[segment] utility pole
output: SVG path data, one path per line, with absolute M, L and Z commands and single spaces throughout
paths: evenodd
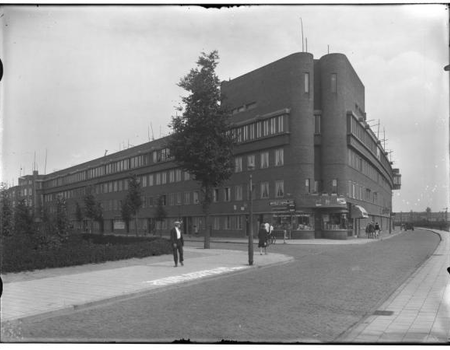
M 248 246 L 248 250 L 249 266 L 253 265 L 253 258 L 254 254 L 253 249 L 253 218 L 252 220 L 253 214 L 253 187 L 252 174 L 250 174 L 249 187 L 250 202 L 249 215 L 249 223 L 250 227 L 249 229 Z

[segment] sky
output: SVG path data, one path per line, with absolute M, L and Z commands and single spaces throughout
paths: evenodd
M 390 153 L 394 168 L 399 168 L 402 175 L 402 189 L 393 193 L 393 211 L 425 211 L 428 206 L 436 213 L 449 206 L 449 73 L 443 70 L 449 63 L 449 15 L 447 6 L 435 4 L 415 5 L 249 5 L 215 9 L 198 6 L 130 6 L 8 5 L 0 7 L 0 56 L 5 70 L 0 84 L 1 180 L 10 186 L 18 184 L 18 176 L 31 174 L 34 168 L 41 174 L 46 174 L 78 164 L 168 135 L 170 131 L 169 125 L 184 92 L 176 83 L 192 69 L 201 53 L 218 50 L 220 58 L 216 72 L 221 80 L 232 79 L 296 52 L 308 51 L 317 59 L 328 53 L 341 53 L 346 55 L 365 86 L 367 119 Z M 301 22 L 303 26 L 303 49 Z

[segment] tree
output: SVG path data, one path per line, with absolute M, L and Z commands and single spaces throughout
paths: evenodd
M 102 221 L 103 215 L 101 206 L 100 202 L 97 202 L 97 201 L 94 194 L 93 193 L 93 188 L 91 187 L 87 187 L 86 189 L 86 193 L 83 199 L 84 203 L 85 211 L 85 215 L 91 222 L 91 232 L 93 232 L 93 221 L 97 221 L 98 222 Z
M 84 218 L 83 210 L 77 200 L 75 204 L 76 205 L 75 214 L 76 220 L 77 220 L 79 224 L 79 229 L 81 226 L 81 224 Z
M 11 236 L 13 233 L 13 211 L 11 202 L 6 192 L 6 188 L 2 186 L 0 189 L 0 197 L 1 213 L 0 211 L 1 219 L 0 223 L 1 227 L 1 236 Z
M 135 219 L 135 231 L 137 237 L 138 235 L 138 215 L 139 211 L 143 204 L 142 199 L 142 190 L 139 182 L 136 175 L 132 174 L 128 182 L 128 192 L 125 199 L 126 208 L 126 212 L 128 211 Z
M 132 217 L 132 213 L 130 205 L 126 196 L 125 198 L 122 202 L 121 200 L 121 215 L 122 219 L 125 223 L 126 227 L 126 232 L 128 235 L 129 231 L 129 223 Z
M 58 195 L 56 202 L 56 234 L 59 236 L 60 240 L 65 240 L 68 238 L 70 225 L 68 213 L 66 200 L 62 197 Z
M 25 199 L 21 199 L 15 208 L 14 213 L 14 229 L 15 233 L 20 234 L 33 234 L 33 217 L 29 209 L 26 204 Z
M 191 69 L 190 73 L 180 80 L 178 85 L 188 92 L 188 96 L 182 98 L 183 107 L 177 108 L 183 115 L 173 117 L 170 126 L 173 132 L 167 143 L 170 152 L 170 156 L 174 158 L 175 163 L 185 171 L 191 174 L 200 185 L 202 194 L 200 198 L 207 225 L 204 243 L 204 248 L 210 248 L 210 210 L 213 189 L 221 185 L 230 178 L 234 170 L 233 157 L 233 150 L 235 143 L 235 139 L 230 131 L 230 116 L 221 105 L 220 82 L 215 72 L 219 56 L 216 50 L 208 54 L 202 53 L 197 62 L 197 68 Z
M 165 210 L 164 206 L 165 204 L 164 195 L 160 195 L 158 198 L 157 203 L 155 210 L 155 221 L 158 222 L 162 222 L 167 216 L 166 210 Z M 160 229 L 160 236 L 162 236 L 162 232 Z

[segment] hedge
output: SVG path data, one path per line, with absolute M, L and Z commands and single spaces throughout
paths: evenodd
M 77 234 L 70 236 L 68 240 L 56 247 L 53 245 L 49 248 L 40 244 L 41 240 L 37 237 L 20 235 L 13 237 L 4 237 L 1 246 L 2 254 L 1 269 L 2 273 L 29 271 L 48 268 L 64 267 L 103 262 L 168 254 L 172 252 L 171 245 L 167 239 L 155 237 L 150 238 L 138 237 L 122 237 L 87 234 L 81 235 Z

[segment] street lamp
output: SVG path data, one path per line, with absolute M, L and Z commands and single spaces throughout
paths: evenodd
M 252 218 L 253 214 L 253 187 L 252 174 L 250 174 L 249 183 L 249 194 L 250 198 L 249 215 L 249 223 L 250 227 L 248 241 L 248 249 L 249 265 L 253 265 L 253 258 L 254 254 L 253 249 L 253 222 Z M 249 167 L 249 170 L 253 170 L 253 167 Z

